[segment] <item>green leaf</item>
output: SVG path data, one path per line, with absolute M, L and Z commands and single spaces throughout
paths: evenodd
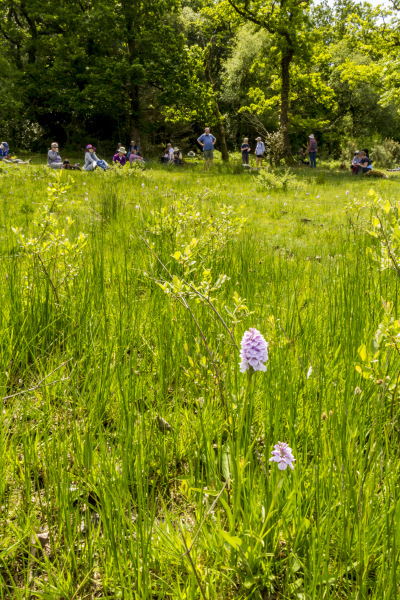
M 384 206 L 383 205 L 383 210 L 387 213 L 389 213 L 391 209 L 391 205 L 389 201 L 387 200 Z
M 223 530 L 220 530 L 220 534 L 229 545 L 236 549 L 242 544 L 242 542 L 241 538 L 234 536 L 232 536 Z
M 362 361 L 365 362 L 365 361 L 367 357 L 367 353 L 366 346 L 364 345 L 359 348 L 358 353 Z
M 222 463 L 221 467 L 222 469 L 222 473 L 225 479 L 228 480 L 230 479 L 231 471 L 231 463 L 230 448 L 228 444 L 227 443 L 223 445 L 222 452 Z

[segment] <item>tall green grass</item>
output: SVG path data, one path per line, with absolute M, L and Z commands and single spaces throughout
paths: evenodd
M 296 173 L 305 188 L 286 192 L 258 191 L 255 174 L 226 172 L 222 166 L 207 176 L 199 166 L 181 170 L 154 167 L 125 176 L 118 173 L 73 173 L 74 184 L 57 212 L 59 219 L 74 218 L 73 236 L 85 231 L 89 238 L 72 284 L 59 290 L 59 305 L 49 285 L 26 258 L 11 228 L 20 227 L 30 236 L 46 199 L 50 173 L 43 167 L 1 167 L 0 265 L 0 392 L 3 399 L 0 444 L 0 598 L 61 600 L 93 597 L 135 599 L 246 599 L 393 599 L 398 595 L 400 517 L 398 399 L 393 407 L 381 387 L 361 378 L 355 369 L 358 347 L 372 336 L 382 317 L 382 298 L 397 304 L 398 282 L 393 272 L 380 272 L 367 258 L 368 235 L 351 225 L 345 209 L 353 197 L 367 203 L 371 182 L 329 172 L 322 177 L 306 170 Z M 239 370 L 239 355 L 230 337 L 208 305 L 190 298 L 189 304 L 216 361 L 222 379 L 224 402 L 201 336 L 189 311 L 145 274 L 161 279 L 166 273 L 141 238 L 145 239 L 171 273 L 180 274 L 172 253 L 184 247 L 168 230 L 151 233 L 162 207 L 171 207 L 183 196 L 196 201 L 200 215 L 219 217 L 222 204 L 234 206 L 247 220 L 242 231 L 220 247 L 210 246 L 203 257 L 215 280 L 220 273 L 230 278 L 213 295 L 224 318 L 236 291 L 252 314 L 239 319 L 233 330 L 237 344 L 248 327 L 259 328 L 271 346 L 267 372 L 254 374 L 252 424 L 243 412 L 247 378 Z M 269 460 L 274 442 L 287 440 L 296 458 L 294 472 L 281 472 Z M 380 194 L 396 198 L 400 187 L 396 177 L 372 185 Z M 237 435 L 241 418 L 248 435 Z M 172 427 L 160 430 L 158 416 Z

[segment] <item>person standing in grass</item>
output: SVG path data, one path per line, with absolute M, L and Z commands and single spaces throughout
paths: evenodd
M 206 127 L 204 133 L 196 141 L 203 147 L 203 151 L 205 162 L 205 170 L 208 171 L 209 167 L 213 165 L 213 152 L 216 141 L 216 139 L 210 132 L 210 128 Z
M 243 142 L 241 146 L 242 160 L 242 164 L 244 165 L 248 165 L 249 163 L 249 154 L 251 149 L 249 144 L 248 142 L 248 138 L 244 138 Z
M 313 134 L 312 133 L 309 137 L 309 142 L 308 151 L 310 159 L 310 165 L 311 169 L 312 167 L 316 168 L 316 157 L 318 148 L 317 147 L 317 143 Z
M 263 155 L 264 157 L 265 150 L 265 146 L 260 136 L 256 138 L 257 143 L 255 151 L 256 159 L 256 166 L 258 167 L 262 167 Z
M 59 155 L 58 144 L 55 142 L 53 142 L 49 151 L 48 150 L 48 155 L 47 164 L 49 167 L 54 169 L 58 169 L 62 168 L 62 160 L 60 154 Z

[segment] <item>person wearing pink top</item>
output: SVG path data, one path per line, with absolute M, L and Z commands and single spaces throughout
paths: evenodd
M 144 164 L 144 159 L 138 154 L 136 150 L 132 149 L 130 154 L 129 157 L 129 161 L 131 165 L 133 162 L 134 161 L 141 163 L 139 164 Z

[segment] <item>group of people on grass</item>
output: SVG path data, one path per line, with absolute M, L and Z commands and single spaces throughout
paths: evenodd
M 183 160 L 182 155 L 178 147 L 172 147 L 172 143 L 168 143 L 161 158 L 161 164 L 168 164 L 183 165 Z
M 115 165 L 124 166 L 127 162 L 131 164 L 135 162 L 143 166 L 146 159 L 141 155 L 139 145 L 132 139 L 127 152 L 120 142 L 117 146 L 117 150 L 112 160 Z M 213 164 L 214 152 L 216 137 L 210 132 L 210 128 L 206 127 L 204 132 L 197 140 L 198 144 L 202 147 L 206 171 Z M 78 163 L 72 165 L 68 159 L 62 160 L 57 142 L 53 142 L 48 152 L 47 165 L 51 168 L 56 169 L 60 168 L 82 170 Z M 94 171 L 97 167 L 105 171 L 109 166 L 107 162 L 96 155 L 96 148 L 89 143 L 85 149 L 85 162 L 82 168 L 85 171 Z M 356 150 L 351 166 L 352 174 L 367 173 L 373 169 L 367 148 L 361 151 Z M 309 156 L 309 161 L 305 161 L 306 155 L 304 148 L 300 149 L 297 154 L 299 163 L 316 168 L 317 142 L 314 135 L 310 134 L 307 152 Z M 168 142 L 161 160 L 162 163 L 179 165 L 183 164 L 182 154 L 179 149 Z M 29 164 L 31 159 L 25 161 L 11 156 L 8 143 L 0 142 L 0 161 L 17 164 Z M 266 149 L 261 137 L 257 137 L 254 152 L 256 159 L 256 166 L 261 168 Z M 241 150 L 243 166 L 249 168 L 249 156 L 252 150 L 247 136 L 241 145 Z M 189 152 L 188 156 L 192 158 L 196 156 L 194 152 Z
M 361 173 L 367 173 L 373 169 L 371 159 L 369 158 L 369 154 L 368 149 L 363 149 L 365 150 L 361 151 L 356 150 L 351 166 L 351 170 L 353 175 L 357 175 Z
M 126 149 L 119 143 L 117 147 L 117 150 L 113 157 L 113 164 L 125 165 L 128 159 L 130 163 L 137 161 L 143 164 L 145 159 L 140 155 L 139 148 L 134 141 L 132 141 L 127 154 Z M 53 142 L 49 151 L 48 152 L 47 164 L 50 168 L 57 169 L 62 168 L 66 169 L 79 170 L 81 169 L 78 163 L 72 165 L 68 159 L 62 160 L 57 142 Z M 87 171 L 94 171 L 97 167 L 105 171 L 106 171 L 109 166 L 107 162 L 96 155 L 96 149 L 93 145 L 88 144 L 85 149 L 85 154 L 84 156 L 85 162 L 81 170 Z
M 204 133 L 196 140 L 202 147 L 205 161 L 206 171 L 213 162 L 213 153 L 216 141 L 216 138 L 210 132 L 210 128 L 206 127 Z M 308 152 L 310 159 L 309 164 L 311 168 L 316 167 L 316 157 L 318 149 L 317 142 L 314 135 L 310 133 L 309 138 Z M 256 166 L 261 168 L 266 149 L 261 137 L 260 136 L 256 138 L 256 145 L 254 151 L 256 158 Z M 249 143 L 249 139 L 245 137 L 241 146 L 242 163 L 245 168 L 249 168 L 249 156 L 251 152 L 251 147 Z

